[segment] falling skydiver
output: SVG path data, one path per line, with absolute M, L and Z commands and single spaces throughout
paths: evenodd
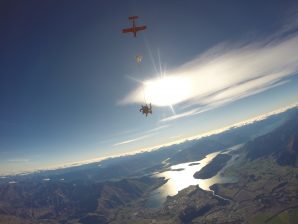
M 139 111 L 143 113 L 144 114 L 146 114 L 146 118 L 150 112 L 151 115 L 152 113 L 152 109 L 151 102 L 148 107 L 148 104 L 144 105 L 145 106 L 142 105 Z

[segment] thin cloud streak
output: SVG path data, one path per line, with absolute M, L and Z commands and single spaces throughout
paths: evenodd
M 12 163 L 28 163 L 29 161 L 29 159 L 15 158 L 17 159 L 11 159 L 7 160 L 7 162 Z
M 161 125 L 161 126 L 151 129 L 145 132 L 146 133 L 152 133 L 160 130 L 166 128 L 170 126 L 168 125 Z
M 147 138 L 151 136 L 153 134 L 149 134 L 136 138 L 124 141 L 114 144 L 113 146 L 117 146 L 126 144 L 134 142 Z
M 155 134 L 162 129 L 166 128 L 170 125 L 161 125 L 161 126 L 151 129 L 145 132 L 144 135 L 143 135 L 139 137 L 127 140 L 117 143 L 113 144 L 113 146 L 117 146 L 126 144 L 138 141 L 149 137 Z
M 193 109 L 182 113 L 176 114 L 162 119 L 159 121 L 166 122 L 164 121 L 169 121 L 177 119 L 188 116 L 193 115 L 195 115 L 199 110 L 199 108 L 195 108 L 197 109 Z

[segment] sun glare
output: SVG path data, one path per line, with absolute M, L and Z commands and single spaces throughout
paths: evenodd
M 157 79 L 144 82 L 144 94 L 147 102 L 149 102 L 157 106 L 169 106 L 174 105 L 187 99 L 188 99 L 191 94 L 191 84 L 189 80 L 187 78 L 181 77 L 175 76 L 177 77 L 171 77 L 168 76 L 160 78 Z

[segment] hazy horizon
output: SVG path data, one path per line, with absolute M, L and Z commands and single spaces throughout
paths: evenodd
M 232 128 L 236 128 L 248 125 L 259 121 L 264 120 L 270 117 L 287 111 L 294 108 L 298 108 L 298 102 L 294 103 L 294 104 L 271 111 L 264 114 L 261 114 L 255 117 L 250 118 L 215 130 L 210 130 L 209 132 L 203 133 L 197 135 L 191 136 L 170 142 L 160 145 L 152 146 L 154 147 L 145 148 L 130 152 L 116 155 L 112 155 L 105 157 L 99 158 L 95 158 L 88 160 L 80 161 L 76 161 L 72 163 L 66 164 L 57 164 L 53 166 L 36 169 L 26 170 L 21 170 L 13 172 L 0 173 L 0 177 L 28 174 L 41 171 L 54 170 L 84 165 L 102 161 L 106 159 L 114 158 L 133 155 L 146 152 L 157 150 L 163 147 L 171 146 L 177 144 L 182 144 L 186 141 L 194 140 L 198 140 L 201 138 L 211 136 L 215 134 L 219 134 L 227 131 Z

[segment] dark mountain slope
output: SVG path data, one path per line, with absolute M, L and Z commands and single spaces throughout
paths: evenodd
M 298 113 L 296 113 L 294 117 L 286 122 L 281 126 L 272 132 L 257 138 L 249 142 L 245 145 L 245 149 L 247 153 L 247 158 L 253 160 L 264 156 L 271 155 L 275 157 L 277 162 L 281 165 L 286 165 L 297 166 L 298 148 Z
M 233 127 L 223 132 L 202 138 L 203 139 L 193 140 L 193 145 L 191 145 L 187 148 L 179 151 L 171 157 L 172 158 L 168 161 L 172 164 L 195 161 L 204 158 L 204 156 L 210 153 L 222 150 L 239 144 L 244 143 L 251 141 L 259 136 L 270 133 L 277 128 L 293 117 L 297 117 L 297 108 L 292 108 L 284 112 L 270 116 L 263 120 L 257 121 L 243 126 L 237 127 Z
M 216 141 L 211 140 L 207 139 L 204 139 L 200 140 L 192 146 L 177 153 L 173 156 L 171 158 L 168 162 L 172 163 L 170 164 L 175 164 L 185 162 L 189 162 L 203 159 L 207 154 L 221 150 L 225 148 L 225 146 Z
M 0 223 L 7 223 L 12 220 L 19 220 L 19 222 L 14 221 L 14 223 L 64 223 L 67 219 L 67 223 L 79 223 L 91 223 L 92 220 L 97 220 L 97 223 L 105 223 L 113 214 L 113 210 L 141 196 L 150 189 L 162 183 L 163 179 L 156 179 L 148 177 L 144 177 L 136 179 L 126 179 L 115 182 L 96 183 L 88 182 L 77 183 L 48 181 L 40 182 L 25 181 L 21 183 L 13 184 L 4 184 L 0 185 Z M 74 221 L 82 218 L 81 222 Z

